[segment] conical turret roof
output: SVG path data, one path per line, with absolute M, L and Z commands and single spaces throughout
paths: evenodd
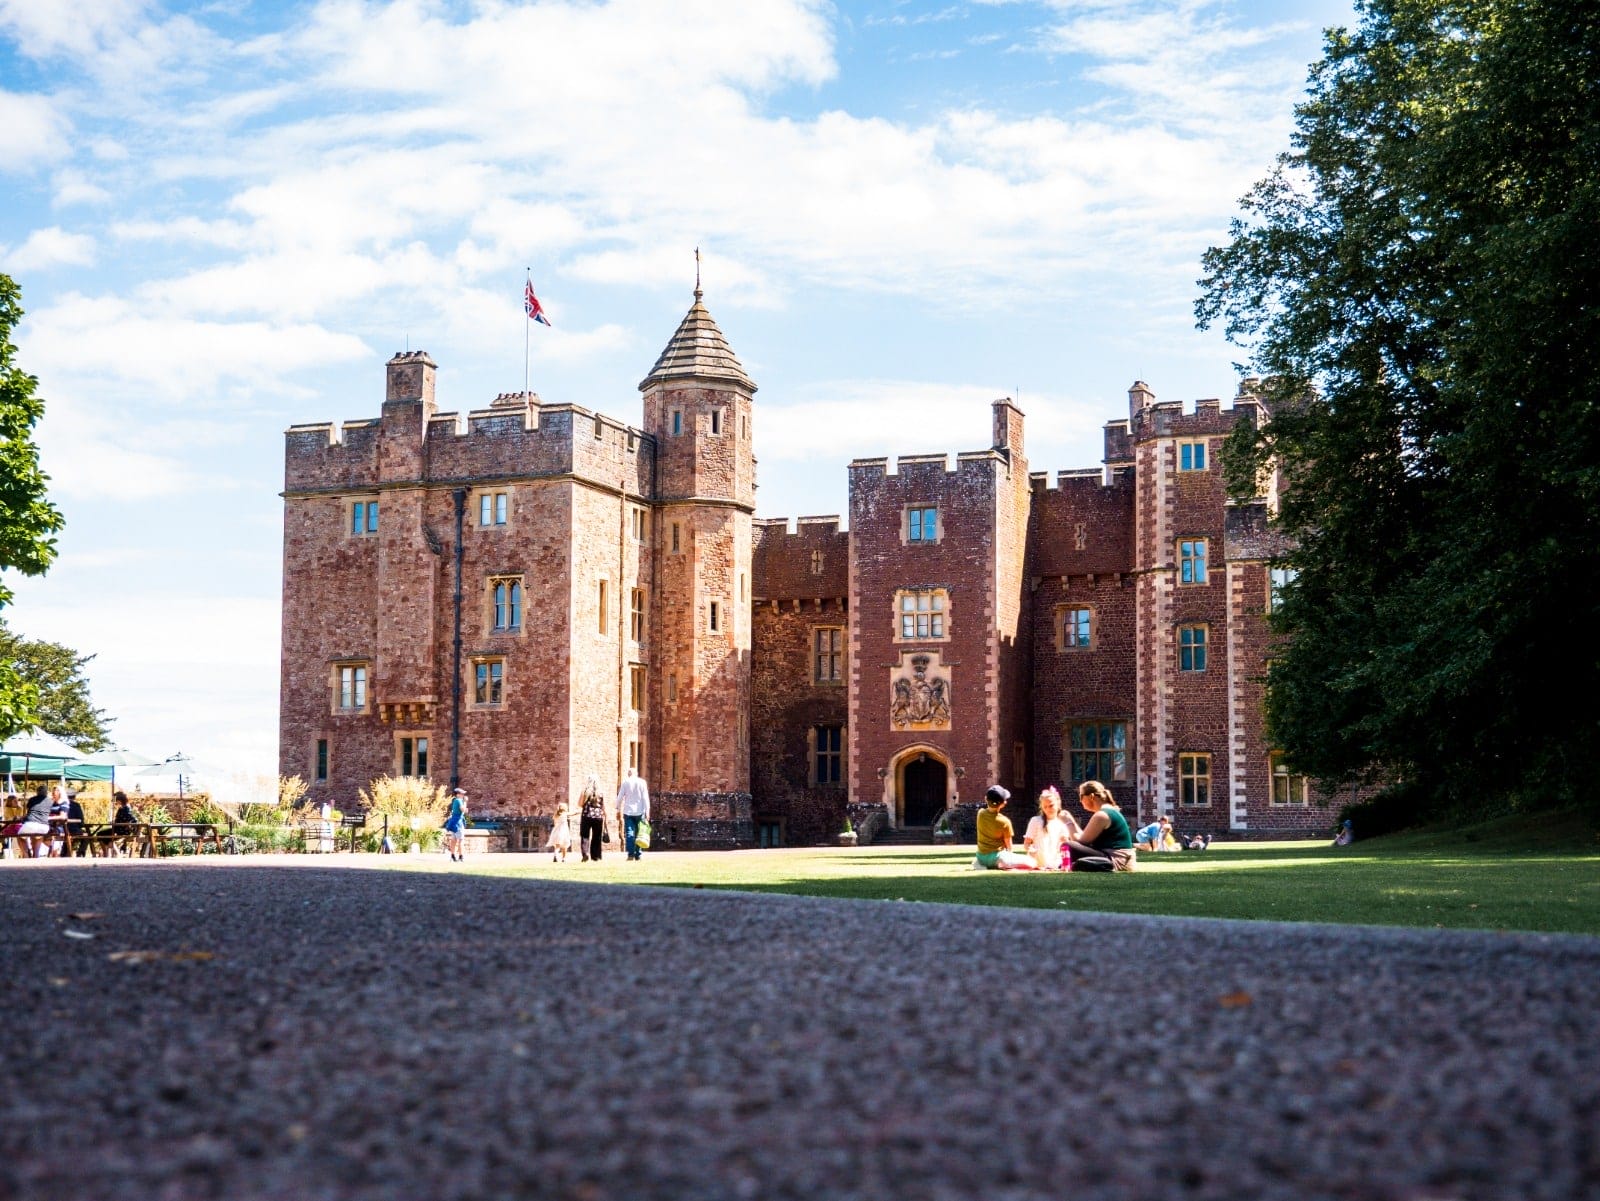
M 702 302 L 702 292 L 697 288 L 694 294 L 695 300 L 649 374 L 639 385 L 641 392 L 670 379 L 693 378 L 730 381 L 754 393 L 757 389 L 728 343 L 726 338 Z

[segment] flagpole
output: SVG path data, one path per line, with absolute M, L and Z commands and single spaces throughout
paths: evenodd
M 526 404 L 529 394 L 529 379 L 530 339 L 532 319 L 530 314 L 525 313 L 525 317 L 523 322 L 525 334 L 525 374 L 523 399 Z M 531 289 L 531 265 L 527 270 L 525 285 L 525 293 Z

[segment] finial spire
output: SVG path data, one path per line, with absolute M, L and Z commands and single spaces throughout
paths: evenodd
M 697 245 L 695 249 L 696 277 L 694 296 L 695 301 L 698 302 L 702 299 L 703 294 L 701 286 L 701 261 L 700 250 Z

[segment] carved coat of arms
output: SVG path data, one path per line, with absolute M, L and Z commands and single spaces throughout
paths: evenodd
M 911 671 L 909 675 L 900 675 L 892 682 L 891 721 L 896 728 L 919 727 L 947 728 L 950 724 L 950 683 L 946 669 L 941 664 L 931 673 L 932 656 L 925 654 L 911 656 Z

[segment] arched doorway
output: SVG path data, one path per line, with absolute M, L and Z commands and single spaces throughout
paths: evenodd
M 903 825 L 909 827 L 930 827 L 946 808 L 948 793 L 948 767 L 943 761 L 928 754 L 916 754 L 906 761 L 902 769 L 901 790 Z

